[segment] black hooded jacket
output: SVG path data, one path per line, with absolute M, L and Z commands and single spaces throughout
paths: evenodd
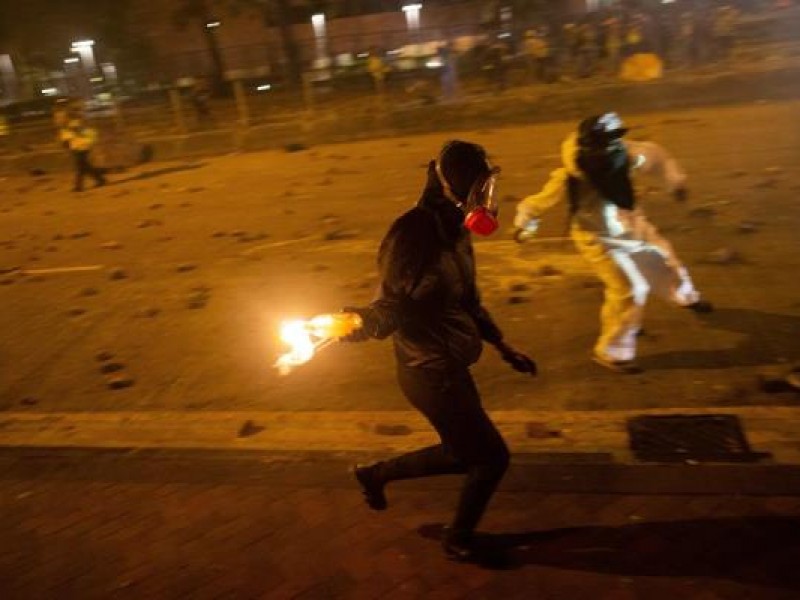
M 469 366 L 478 360 L 482 349 L 482 339 L 494 344 L 502 340 L 502 333 L 482 306 L 476 284 L 474 254 L 470 235 L 463 225 L 464 216 L 460 209 L 444 197 L 439 186 L 430 176 L 429 183 L 417 205 L 394 222 L 381 244 L 378 260 L 381 274 L 381 283 L 377 298 L 365 309 L 361 309 L 365 330 L 370 336 L 381 339 L 392 335 L 398 360 L 404 366 L 442 369 Z

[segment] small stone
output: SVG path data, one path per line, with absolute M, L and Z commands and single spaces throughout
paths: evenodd
M 161 311 L 157 308 L 148 308 L 137 311 L 133 315 L 138 318 L 153 318 L 159 315 Z
M 105 362 L 100 366 L 99 371 L 104 374 L 108 374 L 120 372 L 124 369 L 124 364 L 117 362 Z
M 707 205 L 703 205 L 692 209 L 688 212 L 688 216 L 696 218 L 710 218 L 716 215 L 717 211 L 711 206 Z
M 153 203 L 155 204 L 151 204 L 149 207 L 150 210 L 155 210 L 159 209 L 163 207 L 163 204 L 159 203 Z
M 32 406 L 37 405 L 39 401 L 35 398 L 31 397 L 25 397 L 20 400 L 20 404 L 24 406 Z
M 137 228 L 147 228 L 157 226 L 164 224 L 159 220 L 155 219 L 146 219 L 141 221 L 137 224 Z
M 247 234 L 248 233 L 242 230 L 235 230 L 229 234 L 232 237 L 237 237 L 246 236 Z
M 530 286 L 528 284 L 524 283 L 518 283 L 511 285 L 510 288 L 509 288 L 511 292 L 523 292 L 528 291 L 530 290 Z
M 209 295 L 206 293 L 197 293 L 190 296 L 187 300 L 186 307 L 190 309 L 196 310 L 205 308 L 207 306 L 209 299 Z
M 133 378 L 129 376 L 123 375 L 118 375 L 107 378 L 106 383 L 108 388 L 114 390 L 119 390 L 131 387 L 133 386 L 135 382 Z
M 300 143 L 289 143 L 284 145 L 284 150 L 288 153 L 293 153 L 303 151 L 308 149 L 307 145 Z
M 110 280 L 120 280 L 127 279 L 128 275 L 126 271 L 120 268 L 115 268 L 110 271 L 109 276 Z
M 324 235 L 323 239 L 327 241 L 336 241 L 354 239 L 359 236 L 360 232 L 356 230 L 337 229 L 329 232 Z
M 737 227 L 737 232 L 745 234 L 754 233 L 758 231 L 758 227 L 755 223 L 747 221 L 742 221 L 744 222 L 739 223 Z
M 109 241 L 101 244 L 101 248 L 110 250 L 121 249 L 123 245 L 116 241 Z
M 406 425 L 400 424 L 396 425 L 388 424 L 377 424 L 374 430 L 378 435 L 391 436 L 403 436 L 410 435 L 412 432 L 411 428 Z
M 75 317 L 81 316 L 85 314 L 87 312 L 85 308 L 79 307 L 73 307 L 67 311 L 68 316 Z
M 181 273 L 195 270 L 197 267 L 195 264 L 191 263 L 184 263 L 182 264 L 181 264 L 176 267 L 176 271 Z
M 114 358 L 114 354 L 109 351 L 99 351 L 95 356 L 95 360 L 99 362 L 103 362 L 108 361 Z
M 72 233 L 69 237 L 74 240 L 77 239 L 82 239 L 90 236 L 92 232 L 86 231 L 80 231 L 78 232 Z
M 753 187 L 755 189 L 773 189 L 777 187 L 778 183 L 777 179 L 773 178 L 766 178 L 754 184 Z
M 741 257 L 738 252 L 730 248 L 720 248 L 709 253 L 706 257 L 706 262 L 713 264 L 724 265 L 733 264 L 741 261 Z
M 254 421 L 250 420 L 246 420 L 240 428 L 237 434 L 239 438 L 251 437 L 265 430 L 264 426 L 257 425 Z
M 535 272 L 535 275 L 540 276 L 556 276 L 561 275 L 564 273 L 559 269 L 548 264 L 540 266 Z
M 79 294 L 80 297 L 90 297 L 95 296 L 99 294 L 99 291 L 95 288 L 91 287 L 87 287 L 82 289 Z
M 522 296 L 514 295 L 508 298 L 507 302 L 512 305 L 521 304 L 530 302 L 530 298 Z
M 225 237 L 227 234 L 225 232 L 221 231 L 216 231 L 218 232 L 214 232 L 212 235 L 213 238 L 218 238 Z
M 546 439 L 560 437 L 562 435 L 561 431 L 547 427 L 544 423 L 536 422 L 529 422 L 525 424 L 527 437 L 535 439 Z

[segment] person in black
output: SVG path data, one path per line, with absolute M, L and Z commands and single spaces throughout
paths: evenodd
M 344 308 L 361 316 L 363 327 L 344 340 L 355 341 L 393 336 L 400 388 L 411 404 L 424 415 L 439 434 L 442 443 L 370 465 L 356 465 L 353 471 L 371 509 L 380 510 L 388 507 L 384 487 L 391 481 L 445 474 L 467 474 L 454 520 L 442 542 L 448 558 L 461 561 L 480 560 L 473 533 L 509 463 L 509 450 L 483 408 L 469 368 L 481 355 L 483 341 L 490 342 L 516 371 L 536 375 L 536 363 L 504 342 L 502 333 L 480 302 L 470 230 L 485 235 L 497 228 L 493 189 L 498 169 L 492 168 L 482 147 L 461 140 L 447 143 L 437 159 L 429 164 L 427 182 L 418 204 L 395 221 L 380 246 L 378 262 L 382 279 L 378 298 L 365 308 Z

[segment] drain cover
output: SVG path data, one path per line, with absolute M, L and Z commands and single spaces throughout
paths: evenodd
M 627 423 L 631 449 L 638 460 L 653 462 L 753 462 L 770 455 L 766 453 L 753 452 L 746 439 L 737 415 L 649 415 L 630 418 Z

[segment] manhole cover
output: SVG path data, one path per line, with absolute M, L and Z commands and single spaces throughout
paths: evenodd
M 753 462 L 768 456 L 768 453 L 753 452 L 747 441 L 738 417 L 734 415 L 650 415 L 630 418 L 627 423 L 631 449 L 638 460 L 653 462 Z

